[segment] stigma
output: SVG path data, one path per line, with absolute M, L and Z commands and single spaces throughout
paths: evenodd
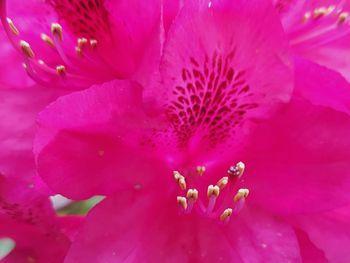
M 176 198 L 179 208 L 180 213 L 187 214 L 196 213 L 204 217 L 210 218 L 224 224 L 228 224 L 232 216 L 238 215 L 240 211 L 244 208 L 246 200 L 249 194 L 249 190 L 246 188 L 238 188 L 237 185 L 244 173 L 245 167 L 244 162 L 239 162 L 231 166 L 226 171 L 226 176 L 218 176 L 216 183 L 207 185 L 204 189 L 201 181 L 203 176 L 216 177 L 216 175 L 206 170 L 206 166 L 199 166 L 195 167 L 195 173 L 180 173 L 180 171 L 173 171 L 173 176 L 178 186 L 179 195 Z M 190 188 L 186 191 L 188 185 Z M 203 174 L 205 170 L 206 175 Z

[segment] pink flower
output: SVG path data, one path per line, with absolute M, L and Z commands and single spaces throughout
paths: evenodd
M 302 0 L 298 1 L 292 0 L 275 0 L 275 7 L 279 10 L 282 20 L 283 25 L 290 39 L 290 44 L 296 54 L 303 57 L 340 72 L 349 82 L 350 78 L 350 64 L 349 60 L 350 52 L 349 46 L 350 38 L 350 2 L 347 0 L 338 0 L 324 1 L 316 0 L 308 1 Z
M 93 1 L 84 0 L 64 1 L 53 0 L 47 1 L 3 1 L 1 3 L 1 19 L 9 38 L 13 44 L 23 55 L 25 69 L 31 78 L 41 85 L 48 86 L 61 86 L 83 88 L 93 84 L 117 78 L 126 78 L 142 70 L 142 64 L 150 61 L 159 55 L 160 33 L 171 21 L 176 5 L 166 5 L 164 16 L 161 19 L 161 5 L 159 0 L 145 1 L 117 1 L 113 0 L 103 1 L 99 0 Z
M 54 191 L 74 199 L 86 198 L 98 194 L 108 195 L 106 199 L 91 212 L 64 262 L 106 263 L 113 262 L 300 262 L 304 256 L 300 249 L 301 245 L 315 247 L 314 243 L 303 236 L 306 230 L 301 230 L 300 234 L 286 218 L 291 220 L 302 213 L 320 213 L 349 203 L 350 119 L 349 115 L 350 87 L 339 74 L 300 58 L 292 59 L 277 15 L 268 1 L 189 1 L 170 29 L 161 62 L 160 82 L 143 86 L 134 81 L 112 81 L 60 98 L 40 114 L 38 132 L 34 147 L 39 174 Z
M 0 178 L 0 238 L 9 238 L 14 241 L 15 245 L 14 249 L 0 262 L 9 263 L 45 263 L 49 262 L 56 263 L 62 263 L 65 256 L 70 245 L 70 241 L 62 231 L 73 222 L 77 222 L 77 218 L 62 218 L 61 226 L 54 214 L 54 212 L 47 196 L 41 194 L 33 188 L 33 185 L 29 185 L 23 180 L 19 178 L 5 177 L 1 175 Z

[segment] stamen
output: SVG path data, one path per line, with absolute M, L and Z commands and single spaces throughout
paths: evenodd
M 35 55 L 28 42 L 27 42 L 23 40 L 20 41 L 20 46 L 23 53 L 29 58 L 34 58 L 35 56 Z
M 90 39 L 90 44 L 93 49 L 97 47 L 97 40 L 93 39 Z
M 215 206 L 216 200 L 220 193 L 220 189 L 217 185 L 213 186 L 214 185 L 209 185 L 208 188 L 207 195 L 209 199 L 208 205 L 206 213 L 208 215 L 212 212 Z
M 66 74 L 66 70 L 65 66 L 61 65 L 60 65 L 56 67 L 56 71 L 58 75 L 63 76 Z
M 45 42 L 51 47 L 54 48 L 55 46 L 53 40 L 47 35 L 43 33 L 41 35 L 41 39 Z
M 82 49 L 80 47 L 76 46 L 75 49 L 76 53 L 80 58 L 82 55 Z
M 203 175 L 206 169 L 205 166 L 197 166 L 196 169 L 198 175 L 201 176 Z
M 235 205 L 234 209 L 234 213 L 236 214 L 240 212 L 244 206 L 246 197 L 249 195 L 249 190 L 247 189 L 239 189 L 237 193 L 234 198 Z
M 19 34 L 19 32 L 17 28 L 14 24 L 12 20 L 11 19 L 7 17 L 7 22 L 12 33 L 18 36 Z
M 177 202 L 185 211 L 187 208 L 187 200 L 186 198 L 181 196 L 177 196 Z
M 187 198 L 190 202 L 191 201 L 195 202 L 198 198 L 198 190 L 194 189 L 189 189 L 187 192 Z
M 229 178 L 227 177 L 223 177 L 215 184 L 221 189 L 222 189 L 228 184 L 229 180 Z
M 313 17 L 316 19 L 328 14 L 327 11 L 328 13 L 328 9 L 324 7 L 320 7 L 315 9 L 314 8 Z
M 175 179 L 182 190 L 185 190 L 187 186 L 186 187 L 186 182 L 185 177 L 181 175 L 178 171 L 174 171 L 173 174 Z
M 220 220 L 224 222 L 228 222 L 228 221 L 232 214 L 232 210 L 231 208 L 227 208 L 227 210 L 226 208 L 220 216 Z
M 235 166 L 231 166 L 227 172 L 229 174 L 233 176 L 237 176 L 239 178 L 243 175 L 245 167 L 244 163 L 242 162 L 238 162 Z
M 239 189 L 237 193 L 234 197 L 234 202 L 237 202 L 243 198 L 246 198 L 249 194 L 249 190 L 244 188 L 240 188 L 242 189 Z
M 51 31 L 53 35 L 57 37 L 61 42 L 63 38 L 62 29 L 61 25 L 57 23 L 52 23 L 51 26 Z
M 338 23 L 338 25 L 342 24 L 346 21 L 349 16 L 349 13 L 347 12 L 341 12 L 339 15 L 337 23 Z
M 302 19 L 305 24 L 308 20 L 309 20 L 311 16 L 311 12 L 307 11 L 309 12 L 305 12 L 304 16 L 303 14 L 303 19 Z
M 214 196 L 214 197 L 218 197 L 220 193 L 220 189 L 219 186 L 215 185 L 215 186 L 213 185 L 209 185 L 208 188 L 207 194 L 208 198 L 210 198 Z
M 327 9 L 327 14 L 329 14 L 333 12 L 335 10 L 336 6 L 332 5 L 330 5 Z
M 77 43 L 78 43 L 78 47 L 82 49 L 87 43 L 89 41 L 85 38 L 78 38 Z
M 188 207 L 186 211 L 188 213 L 190 213 L 191 212 L 195 202 L 197 201 L 198 197 L 198 190 L 196 189 L 189 189 L 186 196 L 188 201 Z

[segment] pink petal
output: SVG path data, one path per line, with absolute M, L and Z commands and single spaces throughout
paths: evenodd
M 342 112 L 350 113 L 350 85 L 340 74 L 302 58 L 296 57 L 295 62 L 296 80 L 295 89 L 294 91 L 296 96 L 305 98 L 315 105 L 319 105 L 329 107 Z
M 158 100 L 159 104 L 164 107 L 172 128 L 167 131 L 173 146 L 181 151 L 187 151 L 186 161 L 201 153 L 209 154 L 216 150 L 212 155 L 217 156 L 229 149 L 236 148 L 232 143 L 240 141 L 241 127 L 254 117 L 266 117 L 276 106 L 275 102 L 282 101 L 288 101 L 292 88 L 292 72 L 287 43 L 278 18 L 273 8 L 268 1 L 257 2 L 253 1 L 188 1 L 170 29 L 165 45 L 161 68 L 161 85 L 151 85 L 145 89 L 145 100 L 153 111 L 156 104 L 154 100 Z
M 176 202 L 171 202 L 159 198 L 159 193 L 144 192 L 126 193 L 120 192 L 117 196 L 109 197 L 93 209 L 87 218 L 86 223 L 81 230 L 66 259 L 66 263 L 70 263 L 81 260 L 87 263 L 109 263 L 122 261 L 131 262 L 212 262 L 218 261 L 231 262 L 300 262 L 298 245 L 292 228 L 261 212 L 252 211 L 237 218 L 233 218 L 229 226 L 223 226 L 217 221 L 191 215 L 177 215 L 178 208 Z
M 299 229 L 295 229 L 295 232 L 297 236 L 299 244 L 301 257 L 302 257 L 302 262 L 305 263 L 312 263 L 316 262 L 321 263 L 326 263 L 328 262 L 326 258 L 325 257 L 324 252 L 316 247 L 309 238 L 307 234 L 303 231 Z
M 349 206 L 344 208 L 323 213 L 312 215 L 298 216 L 290 219 L 295 223 L 293 224 L 305 231 L 310 239 L 315 245 L 315 246 L 324 251 L 325 257 L 331 262 L 338 262 L 338 263 L 350 261 L 349 247 L 350 243 L 350 211 Z
M 56 221 L 54 212 L 47 196 L 40 194 L 33 189 L 31 185 L 28 186 L 25 180 L 17 180 L 12 177 L 8 178 L 1 176 L 0 179 L 0 237 L 7 237 L 13 239 L 16 244 L 15 249 L 5 258 L 4 262 L 19 263 L 26 262 L 30 260 L 40 263 L 45 263 L 50 262 L 57 263 L 61 263 L 64 257 L 70 244 L 66 236 L 61 233 Z
M 324 107 L 313 105 L 305 101 L 294 99 L 288 106 L 268 122 L 260 126 L 252 136 L 251 146 L 246 149 L 246 156 L 242 154 L 242 159 L 246 161 L 247 169 L 246 183 L 251 191 L 250 200 L 259 204 L 268 209 L 276 210 L 283 213 L 291 213 L 303 211 L 308 212 L 332 208 L 345 204 L 350 201 L 349 189 L 350 179 L 347 175 L 349 169 L 350 143 L 348 133 L 350 126 L 350 118 L 347 114 Z
M 85 217 L 81 216 L 60 216 L 62 217 L 58 217 L 58 219 L 60 227 L 61 232 L 66 236 L 73 242 L 80 227 L 85 221 Z
M 55 191 L 73 199 L 87 198 L 93 195 L 109 194 L 121 188 L 130 188 L 140 184 L 144 186 L 154 184 L 155 180 L 161 180 L 162 163 L 156 160 L 160 157 L 152 153 L 152 143 L 145 140 L 142 136 L 152 132 L 152 125 L 148 122 L 147 117 L 141 112 L 141 95 L 139 85 L 126 81 L 114 81 L 60 98 L 39 115 L 39 128 L 34 147 L 38 166 L 38 172 L 49 186 Z
M 34 176 L 35 166 L 32 151 L 32 141 L 34 137 L 35 127 L 35 119 L 38 112 L 44 108 L 49 103 L 55 99 L 60 95 L 64 93 L 64 91 L 53 90 L 48 88 L 34 87 L 29 87 L 26 89 L 16 89 L 14 88 L 0 89 L 0 120 L 0 145 L 1 149 L 0 156 L 0 171 L 6 175 L 25 177 L 29 179 Z

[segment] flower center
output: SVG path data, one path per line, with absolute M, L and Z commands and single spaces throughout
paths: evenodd
M 249 190 L 245 188 L 238 188 L 237 185 L 243 175 L 245 167 L 244 163 L 240 162 L 228 168 L 226 176 L 218 177 L 216 183 L 207 185 L 201 183 L 202 178 L 205 174 L 206 170 L 204 166 L 197 166 L 195 174 L 190 174 L 186 177 L 178 171 L 173 171 L 174 178 L 178 185 L 180 194 L 178 195 L 176 200 L 179 205 L 181 213 L 188 214 L 193 213 L 197 213 L 203 216 L 214 219 L 218 219 L 224 223 L 228 223 L 231 217 L 238 214 L 241 210 L 249 193 Z
M 245 70 L 239 70 L 233 66 L 235 55 L 235 51 L 233 48 L 230 52 L 226 53 L 216 51 L 211 55 L 206 55 L 201 58 L 189 57 L 188 62 L 182 69 L 181 77 L 172 91 L 172 99 L 168 102 L 167 107 L 168 117 L 177 135 L 180 147 L 184 148 L 195 141 L 204 141 L 208 143 L 209 148 L 214 148 L 234 133 L 236 126 L 240 125 L 247 112 L 258 107 L 258 104 L 252 100 L 252 95 L 250 88 L 245 79 Z

